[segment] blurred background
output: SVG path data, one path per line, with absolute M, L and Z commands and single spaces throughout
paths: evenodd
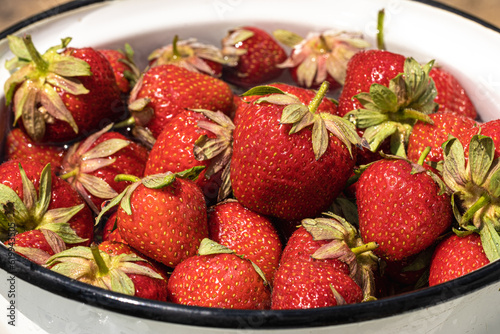
M 0 32 L 12 25 L 33 15 L 52 8 L 63 3 L 70 2 L 68 0 L 0 0 Z M 456 8 L 468 13 L 476 16 L 490 23 L 500 27 L 500 0 L 440 0 L 440 2 Z

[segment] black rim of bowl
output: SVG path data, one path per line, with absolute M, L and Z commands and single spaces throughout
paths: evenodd
M 300 328 L 338 325 L 378 319 L 398 315 L 443 303 L 468 294 L 493 284 L 499 281 L 500 261 L 495 262 L 460 278 L 442 284 L 371 302 L 304 310 L 267 310 L 263 311 L 235 310 L 187 306 L 144 299 L 112 292 L 73 280 L 35 264 L 5 247 L 0 246 L 0 267 L 6 271 L 27 282 L 59 296 L 126 315 L 170 323 L 219 328 L 247 329 Z M 107 0 L 77 0 L 56 7 L 28 18 L 0 32 L 0 40 L 33 23 L 58 14 Z M 478 18 L 446 5 L 432 0 L 414 0 L 425 4 L 452 12 L 500 33 L 499 28 Z

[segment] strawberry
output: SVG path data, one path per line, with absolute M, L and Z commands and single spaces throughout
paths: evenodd
M 376 242 L 380 246 L 373 252 L 387 261 L 399 261 L 419 253 L 434 243 L 438 237 L 451 226 L 452 214 L 449 195 L 443 191 L 438 178 L 421 166 L 404 159 L 394 157 L 377 161 L 370 165 L 360 176 L 356 190 L 356 201 L 359 213 L 359 229 L 364 242 Z
M 319 88 L 322 82 L 326 80 L 330 83 L 330 90 L 335 90 L 339 88 L 344 84 L 347 64 L 349 60 L 355 53 L 368 47 L 369 43 L 363 39 L 362 34 L 343 32 L 331 31 L 325 31 L 320 33 L 314 32 L 310 33 L 304 38 L 294 33 L 280 29 L 273 32 L 273 34 L 279 41 L 292 48 L 290 56 L 282 63 L 276 66 L 283 68 L 289 68 L 293 79 L 299 86 L 309 88 Z
M 276 66 L 283 62 L 287 57 L 285 51 L 276 41 L 272 36 L 262 29 L 252 26 L 244 26 L 230 30 L 226 36 L 222 39 L 222 52 L 225 57 L 237 57 L 237 66 L 226 66 L 223 71 L 223 78 L 224 80 L 242 87 L 249 87 L 265 83 L 279 77 L 284 70 Z
M 135 64 L 134 59 L 134 52 L 130 45 L 126 42 L 124 50 L 116 49 L 97 49 L 107 59 L 111 66 L 114 74 L 117 85 L 120 90 L 123 94 L 128 94 L 140 76 L 140 71 Z
M 271 308 L 275 310 L 292 309 L 304 309 L 315 308 L 357 303 L 361 302 L 363 298 L 362 290 L 355 282 L 352 278 L 343 272 L 336 269 L 327 262 L 302 261 L 301 259 L 290 259 L 278 268 L 274 282 L 272 297 L 272 304 Z
M 430 269 L 429 282 L 429 286 L 432 286 L 443 283 L 467 274 L 486 265 L 490 262 L 485 254 L 481 241 L 481 237 L 476 233 L 472 233 L 464 236 L 460 236 L 453 234 L 439 244 L 436 249 L 433 255 Z
M 224 57 L 220 49 L 212 45 L 205 44 L 198 42 L 194 37 L 186 40 L 179 40 L 177 34 L 171 44 L 164 46 L 153 51 L 148 58 L 151 67 L 164 64 L 173 64 L 187 69 L 191 71 L 203 73 L 217 78 L 221 77 L 223 65 L 229 64 L 234 66 L 235 62 L 229 57 Z
M 198 176 L 200 168 L 195 168 L 179 173 L 166 173 L 147 176 L 142 179 L 131 175 L 118 175 L 116 180 L 130 181 L 134 182 L 102 209 L 98 217 L 97 222 L 108 211 L 120 202 L 116 221 L 119 233 L 126 243 L 144 255 L 169 267 L 174 267 L 187 258 L 195 254 L 202 239 L 208 236 L 207 217 L 207 210 L 203 194 L 200 189 L 192 180 Z
M 79 138 L 122 116 L 123 110 L 120 95 L 111 66 L 105 57 L 93 48 L 68 48 L 69 38 L 62 40 L 61 44 L 48 49 L 46 53 L 41 55 L 37 52 L 29 36 L 22 38 L 10 36 L 8 41 L 12 51 L 16 56 L 7 65 L 10 70 L 17 69 L 5 83 L 6 100 L 8 105 L 12 103 L 14 115 L 14 125 L 19 124 L 35 142 L 65 142 Z
M 238 256 L 232 250 L 205 238 L 200 246 L 199 254 L 188 258 L 179 264 L 174 270 L 168 282 L 168 292 L 169 300 L 177 304 L 236 309 L 247 309 L 262 310 L 270 308 L 270 291 L 265 280 L 250 260 Z
M 390 150 L 392 154 L 406 157 L 406 146 L 413 126 L 417 120 L 432 123 L 432 119 L 427 115 L 435 112 L 438 106 L 434 101 L 436 92 L 434 82 L 428 75 L 434 61 L 422 66 L 412 58 L 405 58 L 402 70 L 393 77 L 389 77 L 401 67 L 401 55 L 383 51 L 376 50 L 371 52 L 359 52 L 354 55 L 349 63 L 345 86 L 339 99 L 339 113 L 353 122 L 358 129 L 363 129 L 363 137 L 367 140 L 372 152 L 378 151 L 382 143 L 389 141 L 391 145 Z M 355 107 L 350 111 L 345 109 Z
M 352 125 L 347 121 L 334 115 L 336 107 L 329 99 L 322 99 L 329 86 L 327 82 L 317 94 L 305 89 L 282 84 L 257 87 L 249 91 L 245 95 L 263 95 L 259 99 L 250 104 L 240 116 L 233 134 L 233 153 L 230 163 L 230 179 L 234 195 L 241 204 L 255 212 L 288 220 L 294 220 L 314 216 L 325 210 L 342 190 L 353 169 L 356 159 L 356 149 L 351 149 L 351 142 L 359 146 L 361 142 Z M 329 133 L 327 129 L 335 133 Z
M 115 182 L 115 177 L 119 174 L 125 174 L 142 175 L 148 156 L 148 150 L 143 146 L 129 140 L 123 135 L 114 131 L 110 131 L 111 124 L 90 136 L 86 140 L 73 144 L 67 151 L 63 159 L 61 177 L 70 183 L 86 201 L 95 213 L 99 213 L 103 201 L 114 197 L 124 190 L 129 183 L 125 182 Z
M 61 167 L 63 156 L 66 150 L 63 146 L 47 145 L 35 143 L 26 133 L 19 128 L 12 128 L 6 136 L 5 145 L 5 160 L 32 159 L 39 162 L 44 165 L 50 163 L 53 170 L 57 175 Z
M 234 126 L 229 118 L 221 112 L 214 113 L 210 110 L 183 110 L 169 120 L 153 145 L 145 167 L 144 175 L 149 175 L 167 172 L 179 172 L 197 166 L 207 167 L 200 173 L 197 182 L 209 203 L 214 203 L 219 189 L 222 166 L 226 165 L 231 153 L 231 147 L 230 142 Z M 204 153 L 202 147 L 204 139 L 208 140 L 208 152 Z M 228 156 L 222 159 L 214 159 L 218 154 Z M 215 132 L 221 136 L 217 140 Z M 218 140 L 215 145 L 211 143 Z M 203 155 L 203 160 L 199 157 Z
M 278 234 L 276 230 L 269 219 L 246 208 L 236 201 L 232 200 L 228 200 L 209 208 L 208 215 L 209 237 L 210 239 L 231 249 L 258 265 L 268 281 L 271 285 L 281 257 L 282 247 Z
M 0 164 L 0 189 L 3 195 L 1 213 L 5 220 L 0 229 L 3 235 L 2 241 L 6 241 L 5 234 L 13 229 L 18 232 L 14 238 L 9 234 L 9 243 L 14 243 L 17 247 L 59 250 L 63 247 L 72 247 L 78 245 L 89 245 L 92 240 L 94 223 L 91 211 L 75 191 L 65 182 L 50 171 L 50 164 L 45 167 L 32 159 L 12 160 Z M 41 232 L 39 233 L 29 232 L 33 230 Z
M 154 138 L 158 137 L 167 121 L 184 109 L 204 109 L 223 112 L 228 115 L 233 109 L 233 94 L 230 88 L 225 82 L 205 74 L 190 71 L 184 68 L 170 64 L 154 66 L 145 72 L 132 91 L 129 100 L 129 108 L 132 113 L 135 124 L 143 127 L 147 126 Z
M 117 211 L 114 211 L 108 218 L 105 223 L 103 228 L 102 235 L 102 239 L 103 241 L 107 241 L 120 242 L 126 244 L 126 242 L 121 236 L 117 227 Z
M 426 147 L 431 147 L 431 152 L 427 155 L 426 160 L 436 162 L 443 160 L 442 148 L 441 145 L 448 140 L 448 135 L 452 135 L 459 138 L 459 139 L 467 135 L 462 133 L 467 133 L 469 129 L 477 125 L 476 121 L 468 117 L 461 115 L 448 112 L 438 112 L 428 115 L 434 123 L 418 122 L 414 126 L 409 139 L 407 153 L 408 159 L 414 162 L 418 162 L 419 158 Z
M 471 139 L 468 145 L 468 157 L 463 146 L 457 138 L 451 138 L 443 144 L 443 151 L 444 159 L 442 167 L 443 180 L 448 187 L 452 197 L 453 212 L 460 229 L 479 234 L 487 258 L 491 261 L 499 259 L 500 255 L 499 215 L 500 211 L 499 205 L 500 193 L 497 181 L 499 176 L 496 134 L 494 139 L 488 136 L 476 134 Z M 495 129 L 491 127 L 484 133 Z
M 456 77 L 450 72 L 439 66 L 436 66 L 428 73 L 435 83 L 437 95 L 434 101 L 439 104 L 439 111 L 444 112 L 450 112 L 465 116 L 473 119 L 477 119 L 477 112 L 473 104 L 464 88 Z
M 166 289 L 167 283 L 165 278 L 146 260 L 138 256 L 136 252 L 127 245 L 119 243 L 104 242 L 97 246 L 85 247 L 81 246 L 66 250 L 56 254 L 48 259 L 45 265 L 53 271 L 77 280 L 108 290 L 142 298 L 165 301 L 167 297 Z

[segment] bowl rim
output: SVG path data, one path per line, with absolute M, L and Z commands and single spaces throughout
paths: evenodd
M 354 304 L 303 310 L 267 310 L 261 311 L 224 309 L 181 305 L 145 299 L 113 292 L 74 280 L 38 265 L 15 253 L 1 243 L 0 250 L 0 268 L 26 282 L 56 295 L 99 308 L 130 316 L 170 323 L 217 328 L 232 328 L 277 329 L 331 326 L 367 321 L 399 315 L 448 302 L 498 282 L 500 269 L 500 261 L 493 262 L 469 274 L 439 285 L 369 302 Z M 25 19 L 0 32 L 0 40 L 36 22 L 70 11 L 110 0 L 75 0 L 54 7 Z M 477 17 L 445 4 L 432 0 L 410 0 L 451 12 L 499 33 L 500 28 Z M 15 261 L 15 266 L 8 265 Z

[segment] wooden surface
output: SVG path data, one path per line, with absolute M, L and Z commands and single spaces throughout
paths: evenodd
M 0 0 L 0 31 L 2 31 L 8 27 L 20 21 L 33 15 L 49 9 L 63 3 L 68 2 L 68 0 Z M 500 0 L 441 0 L 440 2 L 451 6 L 476 16 L 488 22 L 500 27 Z

